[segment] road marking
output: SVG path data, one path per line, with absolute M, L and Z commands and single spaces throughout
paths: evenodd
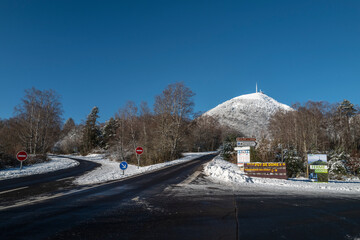
M 59 193 L 51 196 L 39 197 L 38 199 L 32 200 L 27 200 L 17 203 L 14 204 L 10 206 L 0 206 L 0 211 L 14 208 L 29 205 L 31 205 L 56 198 L 72 194 L 81 192 L 90 189 L 90 187 L 89 187 L 87 188 L 86 188 L 78 190 L 73 190 L 69 192 L 65 193 Z
M 177 184 L 177 186 L 181 186 L 190 184 L 193 181 L 202 173 L 201 171 L 197 171 L 195 172 L 190 176 L 182 182 L 179 184 Z
M 139 201 L 139 196 L 138 196 L 136 197 L 135 197 L 132 199 L 130 200 L 135 201 Z
M 73 176 L 69 177 L 56 180 L 57 181 L 61 181 L 69 179 L 74 178 Z
M 20 190 L 24 189 L 29 188 L 27 185 L 26 187 L 22 187 L 14 189 L 9 190 L 1 192 L 0 193 L 1 194 L 3 194 L 11 192 Z

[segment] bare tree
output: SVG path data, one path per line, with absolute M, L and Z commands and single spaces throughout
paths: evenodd
M 162 156 L 163 160 L 170 160 L 175 158 L 179 153 L 179 147 L 181 143 L 184 131 L 187 124 L 185 120 L 187 120 L 193 112 L 194 103 L 192 99 L 194 93 L 182 83 L 176 83 L 170 85 L 159 95 L 155 98 L 154 110 L 158 123 L 158 128 L 159 142 L 158 149 Z
M 128 101 L 126 105 L 124 110 L 126 122 L 127 122 L 128 128 L 130 132 L 130 142 L 133 149 L 135 151 L 137 144 L 139 133 L 139 129 L 137 125 L 138 123 L 138 115 L 137 117 L 138 109 L 133 101 Z
M 61 123 L 62 107 L 58 96 L 54 90 L 45 90 L 43 91 L 33 88 L 31 89 L 25 90 L 25 96 L 22 100 L 21 104 L 15 108 L 17 129 L 18 136 L 21 142 L 28 152 L 32 154 L 44 153 L 52 147 L 59 135 Z
M 189 139 L 187 140 L 191 145 L 190 150 L 195 151 L 213 151 L 217 149 L 221 145 L 222 141 L 222 128 L 218 121 L 214 118 L 210 116 L 202 116 L 197 118 L 191 123 L 190 130 L 191 134 L 189 135 Z

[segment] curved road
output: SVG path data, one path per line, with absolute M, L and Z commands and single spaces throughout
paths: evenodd
M 126 179 L 103 184 L 99 186 L 84 188 L 70 191 L 54 198 L 44 199 L 38 202 L 28 203 L 18 207 L 10 207 L 0 209 L 0 239 L 42 239 L 52 237 L 57 233 L 76 226 L 81 222 L 90 220 L 94 217 L 115 209 L 120 206 L 128 204 L 133 199 L 138 199 L 142 196 L 155 196 L 161 193 L 170 185 L 180 183 L 197 171 L 201 170 L 203 164 L 213 159 L 215 155 L 207 155 L 194 160 L 165 168 L 137 176 L 130 177 Z
M 55 191 L 61 188 L 62 189 L 67 188 L 71 186 L 72 179 L 96 168 L 102 165 L 97 163 L 76 158 L 70 157 L 63 157 L 78 161 L 80 164 L 74 167 L 64 169 L 46 173 L 16 178 L 9 179 L 0 181 L 0 204 L 8 203 L 5 205 L 8 205 L 17 200 L 20 200 L 27 197 L 36 195 Z M 61 157 L 63 156 L 55 156 L 57 157 Z

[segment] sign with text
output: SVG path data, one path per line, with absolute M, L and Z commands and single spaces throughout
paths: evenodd
M 254 163 L 245 163 L 244 168 L 245 173 L 249 176 L 256 177 L 268 178 L 287 179 L 286 167 L 286 163 L 278 162 L 264 162 L 266 163 L 261 162 L 258 162 Z
M 235 149 L 237 152 L 237 164 L 242 168 L 244 167 L 244 163 L 249 163 L 250 161 L 250 147 L 236 147 Z
M 237 146 L 239 147 L 243 147 L 247 146 L 254 147 L 258 144 L 257 143 L 252 141 L 240 141 L 242 142 L 237 142 Z
M 325 154 L 308 154 L 307 157 L 308 157 L 309 173 L 309 179 L 310 179 L 317 182 L 328 182 L 328 174 L 327 155 Z
M 257 145 L 256 140 L 256 138 L 243 138 L 237 137 L 239 138 L 236 138 L 237 143 L 237 147 L 255 147 Z
M 238 142 L 243 141 L 256 141 L 256 138 L 243 138 L 240 137 L 236 138 L 237 143 Z

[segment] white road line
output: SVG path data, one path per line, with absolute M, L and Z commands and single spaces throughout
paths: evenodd
M 1 192 L 0 193 L 1 194 L 3 194 L 11 192 L 20 190 L 28 188 L 28 186 L 24 187 L 22 187 L 18 188 L 5 191 Z
M 73 176 L 69 177 L 56 180 L 57 181 L 61 181 L 69 179 L 74 178 Z
M 182 182 L 179 184 L 176 185 L 180 186 L 187 185 L 189 184 L 197 178 L 202 172 L 201 171 L 197 171 L 195 172 L 190 176 Z
M 10 206 L 0 206 L 0 211 L 14 208 L 27 205 L 34 204 L 42 202 L 46 200 L 48 200 L 56 198 L 63 196 L 69 195 L 75 193 L 76 193 L 90 189 L 92 187 L 87 187 L 89 188 L 86 188 L 78 190 L 73 190 L 69 192 L 65 193 L 60 193 L 50 196 L 46 197 L 48 196 L 37 198 L 39 199 L 23 201 Z

